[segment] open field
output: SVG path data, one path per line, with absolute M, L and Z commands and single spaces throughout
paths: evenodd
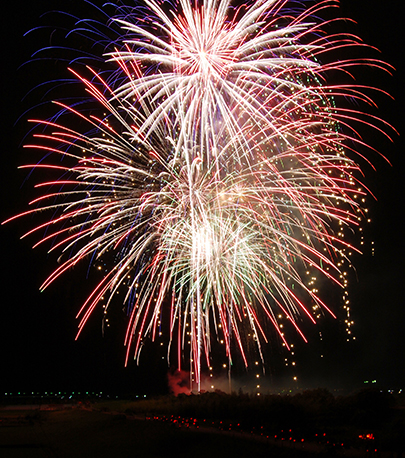
M 209 432 L 194 428 L 182 429 L 170 423 L 128 419 L 122 414 L 108 414 L 96 411 L 81 409 L 62 409 L 64 410 L 38 411 L 30 410 L 0 411 L 2 422 L 0 429 L 0 457 L 5 458 L 32 458 L 55 457 L 64 458 L 151 457 L 166 457 L 170 456 L 183 457 L 209 458 L 229 456 L 281 457 L 309 457 L 314 455 L 308 452 L 301 452 L 297 449 L 276 447 L 270 444 L 239 437 L 235 434 L 219 434 L 217 430 Z
M 349 397 L 335 398 L 324 390 L 314 390 L 291 396 L 270 396 L 261 398 L 210 393 L 197 396 L 167 396 L 146 400 L 77 400 L 67 404 L 31 404 L 0 407 L 0 458 L 43 457 L 77 458 L 130 457 L 197 457 L 211 458 L 228 456 L 243 457 L 250 456 L 272 458 L 342 457 L 399 458 L 403 457 L 405 413 L 403 405 L 393 404 L 393 398 L 377 391 L 365 391 Z

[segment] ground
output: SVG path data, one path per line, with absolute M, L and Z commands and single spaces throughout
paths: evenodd
M 299 457 L 308 458 L 314 455 L 309 451 L 300 451 L 298 447 L 275 446 L 267 441 L 253 440 L 235 433 L 221 433 L 217 431 L 194 427 L 180 428 L 174 424 L 142 419 L 128 419 L 124 414 L 114 414 L 80 408 L 59 408 L 55 410 L 0 410 L 0 457 L 5 458 L 42 458 L 47 457 L 70 458 L 105 458 L 109 457 L 120 458 L 152 458 L 174 456 L 178 458 L 186 457 L 201 458 L 210 458 L 230 456 L 237 457 L 255 456 L 255 458 L 290 458 Z M 323 452 L 320 456 L 327 456 Z

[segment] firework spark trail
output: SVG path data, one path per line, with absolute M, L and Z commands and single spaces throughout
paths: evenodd
M 372 125 L 379 120 L 338 106 L 334 101 L 346 96 L 371 106 L 375 102 L 356 84 L 332 85 L 327 82 L 330 71 L 348 73 L 358 65 L 371 65 L 389 72 L 389 65 L 370 59 L 327 61 L 328 52 L 341 48 L 365 45 L 354 35 L 334 34 L 329 37 L 322 32 L 329 24 L 314 18 L 322 9 L 338 5 L 335 1 L 325 0 L 293 18 L 287 1 L 272 0 L 252 2 L 233 10 L 228 0 L 205 1 L 195 7 L 187 0 L 179 0 L 176 11 L 167 12 L 156 0 L 145 0 L 150 15 L 135 22 L 123 6 L 111 23 L 121 27 L 121 43 L 114 41 L 114 49 L 104 57 L 118 67 L 108 79 L 87 66 L 88 78 L 70 70 L 107 115 L 88 115 L 57 101 L 59 108 L 87 123 L 94 133 L 86 135 L 53 121 L 33 121 L 46 128 L 47 134 L 36 134 L 39 143 L 25 146 L 62 156 L 68 165 L 43 164 L 39 167 L 62 170 L 61 178 L 38 186 L 54 189 L 35 200 L 32 212 L 52 210 L 53 218 L 24 235 L 48 229 L 38 244 L 53 240 L 52 250 L 61 249 L 60 265 L 43 284 L 43 289 L 86 256 L 96 260 L 116 252 L 115 262 L 80 310 L 79 334 L 97 304 L 103 303 L 106 311 L 118 289 L 126 289 L 129 323 L 125 342 L 129 352 L 133 349 L 138 360 L 146 335 L 155 339 L 159 322 L 170 306 L 170 341 L 177 336 L 180 351 L 188 348 L 199 390 L 203 359 L 210 366 L 211 340 L 222 334 L 230 361 L 233 338 L 247 366 L 246 328 L 253 337 L 262 356 L 262 344 L 268 341 L 265 322 L 273 324 L 286 347 L 290 346 L 278 323 L 279 309 L 305 341 L 297 322 L 301 314 L 313 321 L 312 303 L 333 314 L 301 275 L 301 269 L 311 267 L 333 282 L 341 284 L 336 258 L 352 247 L 335 235 L 342 226 L 358 226 L 360 207 L 357 196 L 365 194 L 356 177 L 361 168 L 344 153 L 365 145 L 352 126 L 354 121 Z

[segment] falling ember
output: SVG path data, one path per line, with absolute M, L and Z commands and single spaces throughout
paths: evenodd
M 174 7 L 155 0 L 146 0 L 143 10 L 120 5 L 108 25 L 120 36 L 108 45 L 103 56 L 105 65 L 115 65 L 113 72 L 88 66 L 70 69 L 75 78 L 82 83 L 100 111 L 88 113 L 56 100 L 61 113 L 88 125 L 87 134 L 62 124 L 60 115 L 45 121 L 33 121 L 39 128 L 33 143 L 25 146 L 45 152 L 48 158 L 27 168 L 44 168 L 59 174 L 56 179 L 37 185 L 45 194 L 32 202 L 35 208 L 13 218 L 48 210 L 50 219 L 23 235 L 40 234 L 37 245 L 51 242 L 51 249 L 61 253 L 59 266 L 42 285 L 42 290 L 77 263 L 90 258 L 93 263 L 108 258 L 109 267 L 78 313 L 79 333 L 98 304 L 108 310 L 114 296 L 122 290 L 129 317 L 126 339 L 127 355 L 138 359 L 146 336 L 156 339 L 163 319 L 170 329 L 169 362 L 172 344 L 176 341 L 179 370 L 184 355 L 189 352 L 190 370 L 200 391 L 201 367 L 210 366 L 210 354 L 213 338 L 223 342 L 224 353 L 231 362 L 235 347 L 248 366 L 247 345 L 253 340 L 263 360 L 262 346 L 270 339 L 268 323 L 274 327 L 284 345 L 289 348 L 281 320 L 305 340 L 298 321 L 303 317 L 315 323 L 324 311 L 335 316 L 317 293 L 316 275 L 346 288 L 344 265 L 349 263 L 349 252 L 360 251 L 344 239 L 344 228 L 357 229 L 366 212 L 361 205 L 366 192 L 359 180 L 361 170 L 358 162 L 367 146 L 355 130 L 358 124 L 370 125 L 387 136 L 385 122 L 339 103 L 349 97 L 359 106 L 375 105 L 366 88 L 350 78 L 343 85 L 333 84 L 330 74 L 348 75 L 357 66 L 371 66 L 389 72 L 389 65 L 374 59 L 333 60 L 334 50 L 365 46 L 354 34 L 326 34 L 330 22 L 318 20 L 322 10 L 337 6 L 337 1 L 326 0 L 298 13 L 288 0 L 253 1 L 235 8 L 229 1 L 207 0 L 197 3 L 181 0 Z M 91 35 L 94 25 L 82 20 L 79 33 Z M 51 157 L 60 157 L 57 166 L 52 163 Z M 343 296 L 347 310 L 349 302 L 345 292 Z

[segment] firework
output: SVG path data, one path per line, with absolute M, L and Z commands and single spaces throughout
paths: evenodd
M 94 264 L 106 257 L 111 266 L 79 312 L 79 334 L 95 307 L 103 305 L 106 313 L 117 291 L 124 291 L 129 320 L 126 338 L 127 354 L 139 358 L 145 337 L 157 338 L 162 320 L 167 320 L 170 332 L 168 355 L 169 361 L 173 342 L 178 348 L 178 365 L 186 351 L 199 390 L 202 364 L 209 366 L 212 339 L 223 339 L 228 360 L 236 346 L 248 366 L 246 346 L 253 339 L 262 358 L 262 346 L 269 340 L 268 323 L 272 325 L 287 348 L 289 344 L 280 324 L 280 316 L 305 340 L 299 326 L 300 315 L 314 322 L 321 308 L 333 315 L 305 274 L 308 269 L 343 287 L 347 286 L 337 261 L 350 257 L 348 252 L 357 250 L 341 237 L 345 227 L 356 228 L 363 217 L 359 199 L 366 194 L 358 178 L 360 170 L 355 157 L 356 149 L 366 146 L 354 128 L 355 122 L 385 126 L 382 122 L 338 103 L 347 96 L 361 104 L 374 105 L 365 88 L 352 83 L 332 84 L 330 74 L 347 74 L 359 64 L 390 70 L 385 63 L 370 59 L 333 60 L 333 53 L 344 48 L 365 46 L 356 36 L 326 32 L 330 24 L 317 18 L 321 10 L 338 5 L 327 0 L 300 12 L 294 2 L 274 0 L 256 1 L 233 8 L 229 1 L 206 0 L 195 4 L 182 0 L 168 11 L 164 3 L 146 0 L 143 12 L 120 4 L 109 26 L 119 33 L 102 57 L 116 69 L 107 74 L 88 67 L 83 71 L 70 70 L 98 105 L 101 115 L 89 114 L 61 102 L 55 102 L 64 114 L 68 113 L 89 125 L 88 130 L 76 131 L 58 120 L 33 121 L 42 128 L 35 141 L 25 147 L 43 150 L 62 161 L 26 166 L 56 170 L 60 178 L 38 185 L 51 190 L 32 202 L 35 208 L 23 214 L 49 210 L 51 218 L 24 235 L 41 234 L 39 244 L 52 242 L 51 251 L 60 250 L 59 266 L 42 285 L 42 289 L 86 257 Z

